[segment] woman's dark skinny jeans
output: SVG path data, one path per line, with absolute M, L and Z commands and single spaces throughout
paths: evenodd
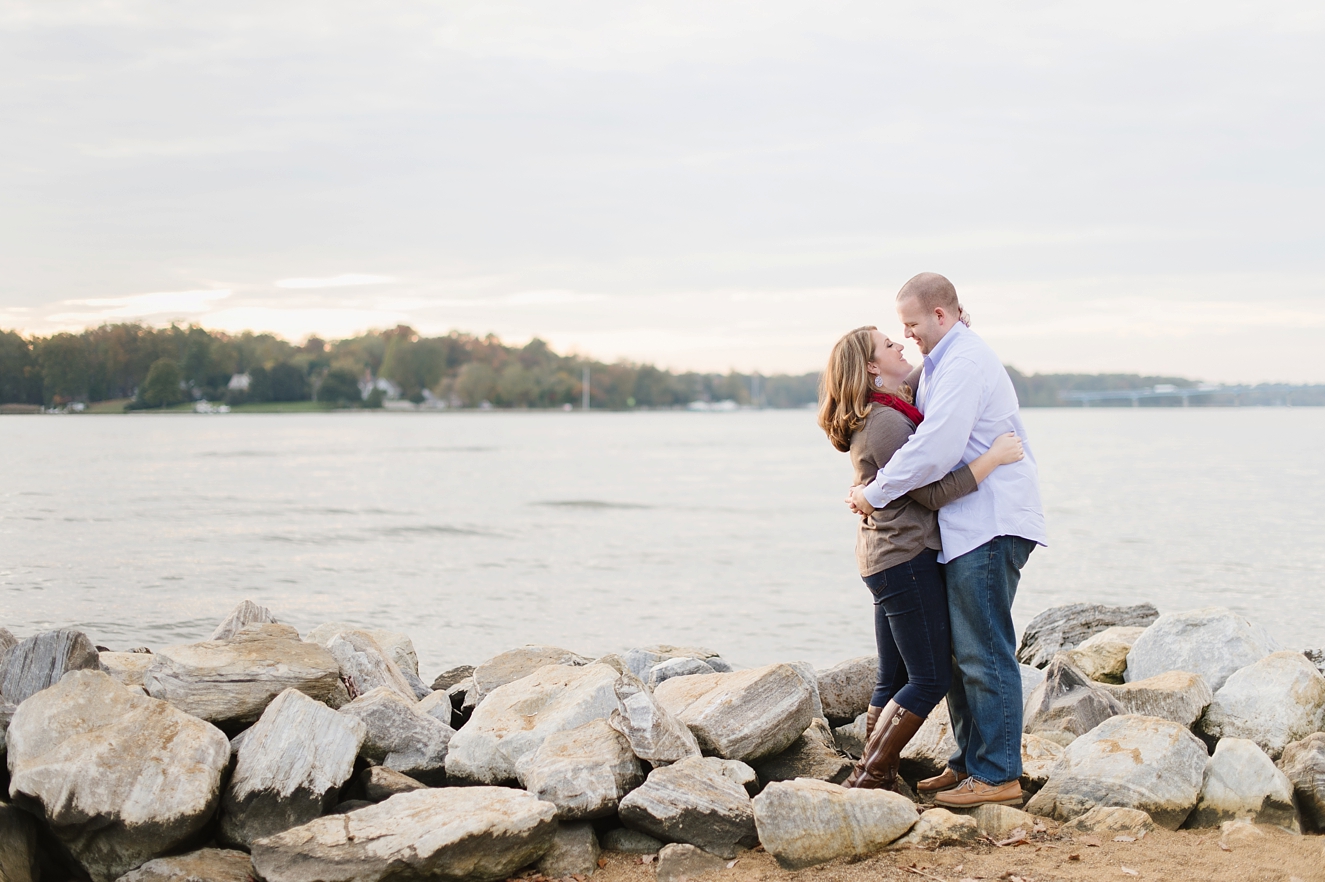
M 946 694 L 951 682 L 951 643 L 945 582 L 934 550 L 925 549 L 921 554 L 907 562 L 862 578 L 874 597 L 876 638 L 879 658 L 879 674 L 871 705 L 883 708 L 890 699 L 917 716 L 926 717 Z

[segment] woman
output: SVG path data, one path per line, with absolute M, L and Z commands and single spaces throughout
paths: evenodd
M 845 786 L 894 790 L 901 751 L 949 688 L 951 678 L 949 625 L 945 583 L 936 558 L 941 546 L 935 511 L 948 502 L 971 492 L 999 465 L 1024 458 L 1020 440 L 1012 433 L 1000 437 L 989 451 L 934 483 L 918 489 L 861 518 L 855 547 L 859 570 L 874 599 L 879 666 L 878 680 L 866 717 L 866 748 Z M 850 332 L 836 343 L 820 384 L 819 424 L 837 450 L 850 453 L 856 484 L 867 484 L 914 432 L 923 417 L 915 407 L 907 380 L 913 369 L 902 355 L 902 349 L 871 325 Z

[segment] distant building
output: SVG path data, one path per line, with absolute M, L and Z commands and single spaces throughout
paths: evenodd
M 395 400 L 401 398 L 402 390 L 399 385 L 385 378 L 373 378 L 369 372 L 365 371 L 364 375 L 358 383 L 362 399 L 366 400 L 374 390 L 381 390 L 384 400 Z
M 226 387 L 231 391 L 247 392 L 250 387 L 251 381 L 251 376 L 247 372 L 233 374 Z

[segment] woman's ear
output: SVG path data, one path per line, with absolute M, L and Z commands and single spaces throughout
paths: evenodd
M 867 363 L 867 372 L 873 375 L 877 375 L 880 373 L 880 369 L 879 365 L 875 362 L 872 361 Z

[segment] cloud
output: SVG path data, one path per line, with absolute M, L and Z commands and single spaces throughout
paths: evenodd
M 106 298 L 93 298 L 63 301 L 60 305 L 77 309 L 46 315 L 47 320 L 59 323 L 78 322 L 97 323 L 110 320 L 173 318 L 202 314 L 210 310 L 217 301 L 231 297 L 232 291 L 228 289 L 200 289 L 174 292 L 157 292 Z
M 315 278 L 291 278 L 279 280 L 274 283 L 276 287 L 286 289 L 313 289 L 390 284 L 400 281 L 396 277 L 365 274 L 343 274 L 339 276 Z

